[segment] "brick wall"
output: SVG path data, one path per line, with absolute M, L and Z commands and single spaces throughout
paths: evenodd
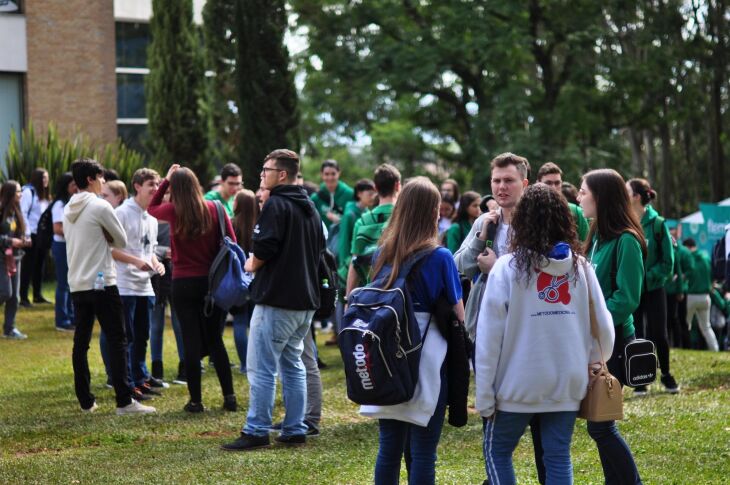
M 26 84 L 26 119 L 32 121 L 37 129 L 41 130 L 51 121 L 55 122 L 64 136 L 79 130 L 87 135 L 95 142 L 112 142 L 117 137 L 116 118 L 115 31 L 113 0 L 30 0 L 26 2 L 28 65 Z

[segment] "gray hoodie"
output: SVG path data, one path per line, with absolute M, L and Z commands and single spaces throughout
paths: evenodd
M 111 205 L 106 201 L 89 192 L 81 192 L 73 195 L 64 208 L 63 228 L 66 245 L 68 264 L 68 280 L 71 292 L 92 291 L 98 272 L 103 272 L 105 286 L 116 286 L 116 272 L 110 248 L 125 248 L 127 243 L 126 234 Z M 107 243 L 104 230 L 112 241 Z

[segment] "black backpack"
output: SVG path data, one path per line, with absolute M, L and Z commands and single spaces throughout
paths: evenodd
M 56 201 L 54 201 L 41 215 L 38 224 L 36 234 L 36 246 L 40 249 L 47 249 L 51 247 L 54 233 L 53 231 L 52 208 Z
M 343 317 L 343 328 L 338 337 L 338 343 L 344 364 L 348 398 L 357 404 L 372 405 L 391 405 L 405 402 L 412 399 L 418 380 L 422 343 L 426 335 L 422 339 L 406 280 L 414 267 L 433 251 L 423 250 L 413 255 L 400 266 L 397 278 L 389 289 L 383 289 L 389 277 L 390 271 L 381 270 L 370 285 L 353 290 L 348 299 L 349 306 Z
M 334 312 L 338 293 L 338 284 L 337 265 L 336 258 L 330 250 L 326 249 L 321 254 L 318 270 L 320 290 L 320 307 L 316 310 L 313 318 L 316 320 L 325 320 L 331 317 Z

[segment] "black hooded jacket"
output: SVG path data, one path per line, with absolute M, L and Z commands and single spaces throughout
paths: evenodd
M 253 254 L 266 263 L 257 271 L 250 288 L 253 303 L 293 310 L 313 310 L 318 308 L 320 303 L 318 268 L 321 254 L 325 247 L 325 240 L 320 217 L 314 205 L 302 187 L 294 185 L 280 185 L 272 189 L 254 228 L 253 241 Z

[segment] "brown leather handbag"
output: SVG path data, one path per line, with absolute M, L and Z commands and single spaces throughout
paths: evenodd
M 587 393 L 581 402 L 578 417 L 591 421 L 598 422 L 618 420 L 623 419 L 623 396 L 620 382 L 608 371 L 601 348 L 601 362 L 599 367 L 589 368 L 590 375 Z M 589 282 L 585 280 L 588 285 L 591 334 L 598 343 L 600 349 L 601 345 L 598 335 L 597 324 L 594 303 Z

